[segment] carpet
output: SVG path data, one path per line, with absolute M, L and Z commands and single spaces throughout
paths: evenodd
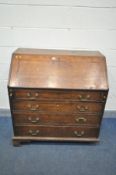
M 29 144 L 24 144 L 19 147 L 13 147 L 11 139 L 12 135 L 12 125 L 10 117 L 0 117 L 0 175 L 116 175 L 116 119 L 112 118 L 107 118 L 103 119 L 102 124 L 100 136 L 100 142 L 95 144 L 85 143 L 72 143 L 40 142 L 36 142 Z

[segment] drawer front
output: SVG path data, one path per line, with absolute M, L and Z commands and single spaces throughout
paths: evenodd
M 13 115 L 14 121 L 16 125 L 21 124 L 19 125 L 24 124 L 32 125 L 30 124 L 39 125 L 45 124 L 47 125 L 51 124 L 56 125 L 65 125 L 63 124 L 68 125 L 100 125 L 101 117 L 102 116 L 96 115 L 78 115 L 80 114 L 72 115 L 56 115 L 50 114 L 52 115 L 48 114 L 35 114 L 31 113 L 33 114 L 15 114 Z
M 60 127 L 62 126 L 48 126 L 50 127 L 46 126 L 16 126 L 15 129 L 15 136 L 26 136 L 43 137 L 75 137 L 80 138 L 80 137 L 84 138 L 93 137 L 98 137 L 99 133 L 99 129 L 98 128 L 90 127 L 79 127 L 73 126 L 75 127 L 64 126 Z
M 84 102 L 68 103 L 69 102 L 65 103 L 58 103 L 54 102 L 52 103 L 48 103 L 36 101 L 13 101 L 13 110 L 27 110 L 33 112 L 42 112 L 46 113 L 50 112 L 55 113 L 82 113 L 95 112 L 100 113 L 102 112 L 104 107 L 103 103 L 90 103 Z
M 25 90 L 27 89 L 23 90 L 18 90 L 19 89 L 15 90 L 11 90 L 9 95 L 15 98 L 16 99 L 24 99 L 33 100 L 31 99 L 40 100 L 42 99 L 47 100 L 62 100 L 67 99 L 81 101 L 105 101 L 107 97 L 107 92 L 103 91 L 104 92 L 96 91 L 78 91 L 80 90 L 76 91 L 72 90 L 73 91 L 69 90 Z

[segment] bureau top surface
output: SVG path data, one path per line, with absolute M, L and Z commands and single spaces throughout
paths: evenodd
M 105 57 L 99 52 L 95 51 L 70 51 L 50 50 L 28 49 L 18 49 L 13 53 L 12 60 L 10 70 L 9 81 L 8 86 L 10 87 L 25 88 L 33 88 L 66 89 L 80 89 L 107 90 L 108 88 L 107 72 L 106 63 Z

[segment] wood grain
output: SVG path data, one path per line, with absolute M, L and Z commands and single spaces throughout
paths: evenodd
M 34 135 L 32 136 L 49 137 L 60 137 L 64 138 L 68 137 L 77 138 L 82 137 L 80 138 L 96 137 L 94 138 L 98 137 L 98 128 L 84 127 L 77 127 L 73 126 L 73 127 L 66 126 L 60 127 L 62 126 L 48 126 L 50 127 L 46 126 L 16 126 L 15 129 L 15 136 L 30 136 Z M 75 134 L 75 131 L 79 132 L 78 133 L 78 135 Z M 32 135 L 30 132 L 28 131 L 32 131 Z M 84 132 L 82 135 L 83 130 Z M 39 131 L 38 134 L 37 131 L 38 131 Z M 36 136 L 36 132 L 37 134 Z
M 51 55 L 49 51 L 46 51 L 46 54 L 41 54 L 41 50 L 39 55 L 36 54 L 37 51 L 39 54 L 39 49 L 38 51 L 33 49 L 28 53 L 30 54 L 25 54 L 27 53 L 29 49 L 26 49 L 24 54 L 23 49 L 13 54 L 12 64 L 11 66 L 15 68 L 11 71 L 9 85 L 11 87 L 35 88 L 44 88 L 75 89 L 80 89 L 107 90 L 108 88 L 107 78 L 106 61 L 104 56 L 98 52 L 92 52 L 82 51 L 76 52 L 72 51 L 70 55 L 68 55 L 68 51 L 65 57 L 61 51 L 52 54 Z M 32 53 L 35 52 L 35 54 Z M 99 77 L 99 82 L 98 80 Z
M 18 125 L 32 125 L 30 124 L 39 125 L 57 125 L 61 125 L 59 126 L 66 125 L 87 125 L 98 126 L 100 125 L 101 117 L 100 115 L 90 114 L 64 114 L 58 115 L 60 114 L 47 114 L 49 113 L 43 114 L 37 114 L 29 112 L 24 112 L 21 114 L 17 112 L 13 112 L 14 120 L 15 124 Z

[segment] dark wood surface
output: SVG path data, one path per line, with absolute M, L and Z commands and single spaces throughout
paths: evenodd
M 34 50 L 32 50 L 32 54 L 25 54 L 29 52 L 26 50 L 24 55 L 24 51 L 21 52 L 21 49 L 20 49 L 17 56 L 17 52 L 13 54 L 12 63 L 11 67 L 12 66 L 13 68 L 10 75 L 9 82 L 9 86 L 11 87 L 15 87 L 34 88 L 50 88 L 55 89 L 53 88 L 64 89 L 92 89 L 96 90 L 100 89 L 107 90 L 108 88 L 107 74 L 106 65 L 106 61 L 102 54 L 95 52 L 78 52 L 77 51 L 75 55 L 67 55 L 69 54 L 64 55 L 61 51 L 61 54 L 42 54 L 40 50 L 40 54 L 33 54 Z M 36 52 L 39 53 L 39 50 Z M 31 52 L 30 50 L 29 53 Z
M 41 112 L 41 113 L 45 111 L 48 113 L 48 112 L 53 113 L 83 113 L 87 112 L 88 113 L 92 112 L 95 113 L 102 113 L 104 107 L 103 103 L 81 102 L 53 102 L 33 101 L 29 101 L 25 100 L 27 101 L 13 101 L 13 110 L 18 110 L 22 111 L 26 110 L 34 112 Z
M 22 113 L 14 112 L 13 111 L 14 121 L 16 125 L 32 125 L 30 124 L 37 125 L 61 125 L 59 126 L 66 125 L 82 125 L 99 126 L 100 124 L 100 123 L 102 116 L 97 114 L 78 114 L 80 113 L 72 114 L 53 114 L 43 113 L 45 114 L 39 113 L 26 112 L 28 111 Z
M 96 141 L 98 140 L 101 123 L 107 98 L 108 90 L 108 84 L 106 62 L 105 57 L 99 52 L 91 51 L 69 51 L 47 50 L 25 49 L 19 49 L 13 53 L 9 76 L 8 89 L 13 124 L 14 134 L 13 141 L 14 145 L 18 145 L 20 142 L 27 141 L 35 140 L 74 141 Z
M 14 99 L 19 100 L 42 100 L 47 101 L 54 100 L 54 101 L 58 99 L 60 101 L 68 101 L 66 100 L 75 101 L 88 101 L 102 102 L 106 100 L 107 96 L 107 91 L 98 91 L 84 90 L 86 91 L 78 90 L 60 90 L 62 89 L 58 90 L 54 89 L 55 90 L 50 89 L 42 90 L 43 89 L 36 90 L 38 89 L 31 90 L 33 89 L 24 89 L 20 88 L 22 89 L 12 89 L 12 94 Z
M 19 54 L 24 55 L 42 55 L 40 54 L 45 55 L 62 55 L 66 56 L 71 55 L 75 55 L 81 57 L 81 56 L 90 57 L 96 56 L 97 57 L 104 57 L 104 55 L 103 55 L 98 51 L 89 51 L 85 50 L 87 51 L 83 50 L 85 51 L 81 50 L 64 50 L 48 49 L 41 49 L 25 48 L 19 48 L 12 54 L 21 55 Z
M 21 136 L 19 135 L 26 136 L 32 136 L 39 137 L 37 136 L 48 137 L 78 137 L 76 138 L 81 137 L 85 137 L 83 138 L 92 137 L 98 137 L 98 128 L 91 127 L 77 126 L 79 127 L 75 126 L 48 126 L 42 125 L 36 126 L 34 125 L 28 126 L 24 125 L 26 126 L 16 126 L 15 129 L 15 136 Z

